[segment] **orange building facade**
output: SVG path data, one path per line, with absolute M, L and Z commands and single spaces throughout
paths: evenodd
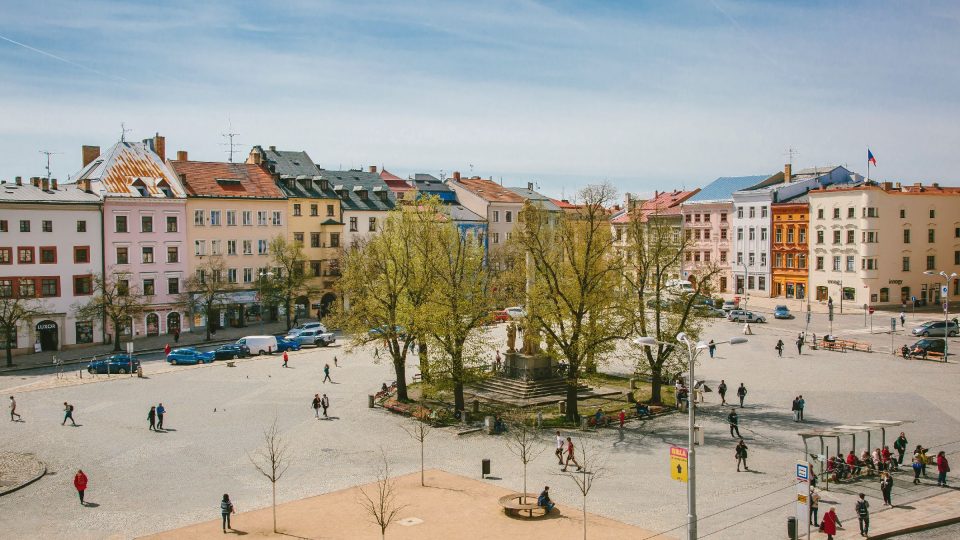
M 773 225 L 772 246 L 772 296 L 789 299 L 806 299 L 808 292 L 809 269 L 808 246 L 809 207 L 806 195 L 783 203 L 776 203 L 771 206 L 771 214 Z

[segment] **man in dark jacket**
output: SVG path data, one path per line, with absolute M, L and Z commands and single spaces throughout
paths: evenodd
M 737 393 L 739 400 L 741 409 L 742 407 L 743 409 L 743 405 L 746 394 L 747 394 L 747 390 L 742 382 L 741 382 L 739 387 L 738 388 Z
M 740 438 L 741 436 L 738 427 L 738 416 L 735 409 L 731 409 L 728 415 L 728 420 L 731 436 L 735 438 Z
M 898 453 L 898 464 L 902 464 L 908 442 L 907 438 L 905 436 L 904 432 L 901 432 L 899 436 L 896 440 L 894 444 L 894 448 Z

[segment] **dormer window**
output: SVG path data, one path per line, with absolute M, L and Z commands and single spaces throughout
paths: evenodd
M 138 179 L 133 182 L 132 187 L 134 187 L 141 197 L 148 197 L 149 195 L 146 185 L 142 180 L 138 178 Z
M 156 185 L 166 198 L 172 198 L 173 194 L 172 190 L 166 180 L 162 180 Z
M 241 184 L 241 180 L 236 178 L 216 178 L 215 180 L 217 184 L 223 187 L 239 187 Z
M 386 202 L 388 199 L 387 193 L 383 191 L 380 191 L 376 193 L 381 201 Z
M 359 190 L 358 192 L 360 199 L 365 201 L 368 200 L 368 192 L 365 190 Z
M 329 188 L 329 183 L 326 179 L 322 179 L 321 181 L 320 179 L 320 189 L 323 191 L 327 191 Z

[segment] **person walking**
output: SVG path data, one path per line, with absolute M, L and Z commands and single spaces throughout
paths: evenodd
M 222 527 L 224 534 L 228 529 L 232 530 L 230 520 L 230 516 L 235 512 L 234 507 L 230 499 L 228 494 L 223 494 L 220 506 L 222 521 Z
M 66 402 L 64 402 L 64 417 L 62 425 L 65 425 L 65 422 L 69 419 L 72 423 L 73 426 L 77 426 L 77 425 L 73 417 L 74 407 L 73 405 Z
M 905 312 L 903 311 L 901 311 L 899 316 L 901 324 L 901 328 L 905 327 Z
M 861 536 L 868 537 L 869 527 L 869 502 L 865 500 L 865 493 L 859 493 L 859 500 L 857 501 L 855 506 L 858 518 L 859 527 Z
M 571 437 L 566 437 L 567 449 L 566 460 L 563 467 L 562 472 L 566 472 L 569 464 L 572 461 L 577 468 L 577 471 L 581 471 L 582 469 L 575 457 L 575 448 L 573 443 Z
M 178 329 L 174 331 L 174 339 L 175 343 L 178 343 L 180 338 L 180 333 L 179 329 Z
M 783 341 L 779 338 L 778 341 L 774 348 L 778 351 L 778 356 L 782 358 L 783 351 L 784 345 Z
M 88 479 L 84 472 L 78 469 L 73 481 L 75 489 L 77 490 L 80 502 L 81 505 L 85 505 L 84 499 L 85 491 L 87 488 L 88 483 Z
M 711 339 L 708 344 L 708 350 L 710 358 L 714 358 L 716 347 L 715 341 Z
M 742 382 L 741 382 L 737 392 L 741 408 L 743 408 L 744 399 L 747 394 L 747 390 Z
M 171 351 L 171 346 L 167 343 L 164 348 L 164 357 L 169 356 L 169 355 Z
M 283 353 L 283 367 L 286 368 L 288 367 L 288 353 L 289 352 L 285 351 Z
M 330 377 L 330 368 L 329 364 L 325 364 L 324 369 L 323 367 L 324 376 L 323 383 L 325 383 L 329 380 L 332 384 L 333 381 Z
M 727 391 L 727 386 L 724 380 L 721 380 L 721 382 L 718 386 L 718 392 L 720 396 L 722 401 L 721 405 L 726 405 L 725 396 L 725 395 Z
M 334 361 L 334 365 L 335 367 L 339 367 L 338 364 L 338 358 L 335 354 Z
M 885 471 L 881 473 L 880 482 L 880 488 L 885 506 L 893 506 L 891 497 L 893 484 L 893 480 L 889 472 Z
M 919 455 L 919 460 L 918 460 L 921 465 L 921 472 L 923 477 L 926 478 L 926 467 L 928 463 L 928 458 L 926 454 L 928 450 L 927 448 L 923 448 L 922 445 L 917 445 L 914 452 L 915 457 Z
M 798 397 L 795 397 L 792 402 L 792 407 L 791 409 L 793 413 L 795 423 L 799 421 L 799 407 L 798 403 L 799 399 Z
M 908 441 L 903 431 L 896 440 L 894 444 L 894 448 L 898 453 L 898 464 L 902 465 L 905 453 L 908 443 Z
M 327 395 L 323 393 L 320 403 L 323 411 L 323 415 L 325 418 L 328 417 L 328 409 L 330 405 L 330 401 Z
M 937 455 L 936 460 L 938 475 L 937 486 L 947 487 L 947 474 L 950 470 L 949 463 L 944 451 L 940 451 Z
M 555 454 L 558 459 L 558 464 L 563 465 L 563 457 L 564 443 L 564 439 L 561 434 L 560 431 L 556 431 L 556 445 Z
M 815 490 L 811 490 L 810 505 L 810 523 L 814 526 L 819 527 L 818 520 L 818 508 L 821 497 L 818 491 L 814 489 Z
M 736 447 L 735 451 L 735 455 L 737 462 L 737 471 L 740 472 L 740 466 L 742 462 L 745 470 L 749 472 L 749 467 L 747 466 L 747 462 L 748 448 L 743 439 L 740 439 Z
M 802 355 L 802 350 L 804 343 L 804 338 L 803 334 L 800 334 L 797 339 L 796 343 L 798 352 L 798 355 Z
M 157 430 L 164 430 L 163 425 L 164 415 L 166 411 L 162 403 L 159 403 L 156 409 L 157 417 Z
M 319 419 L 320 417 L 321 399 L 318 393 L 316 393 L 312 401 L 312 407 L 315 411 L 315 418 Z
M 735 409 L 731 408 L 730 412 L 728 415 L 728 422 L 730 430 L 731 437 L 737 438 L 741 438 L 738 426 L 738 416 Z
M 151 407 L 148 413 L 149 430 L 156 431 L 156 407 L 151 406 Z
M 14 417 L 16 417 L 16 421 L 21 421 L 21 415 L 16 412 L 17 404 L 14 396 L 10 396 L 10 405 L 9 403 L 10 420 L 15 422 Z
M 837 533 L 837 527 L 842 528 L 842 525 L 837 517 L 835 507 L 831 507 L 824 516 L 820 526 L 821 531 L 827 534 L 827 540 L 832 540 Z
M 912 460 L 912 466 L 914 473 L 914 485 L 920 485 L 920 478 L 922 470 L 922 466 L 921 457 L 919 453 L 914 453 Z
M 804 420 L 804 415 L 805 401 L 802 395 L 799 395 L 798 399 L 798 403 L 799 419 L 802 423 Z
M 624 428 L 626 417 L 625 410 L 621 409 L 618 415 L 619 424 L 619 428 L 622 430 Z

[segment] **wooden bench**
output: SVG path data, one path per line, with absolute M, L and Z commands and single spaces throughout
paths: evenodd
M 540 510 L 546 515 L 547 511 L 546 507 L 537 505 L 537 500 L 538 496 L 534 494 L 512 493 L 499 498 L 498 502 L 508 516 L 513 512 L 518 512 L 527 511 L 529 517 L 533 517 L 533 511 Z M 525 498 L 533 502 L 525 503 L 519 502 Z
M 822 338 L 818 344 L 818 348 L 835 351 L 845 352 L 844 344 L 843 340 L 828 341 L 823 339 Z

